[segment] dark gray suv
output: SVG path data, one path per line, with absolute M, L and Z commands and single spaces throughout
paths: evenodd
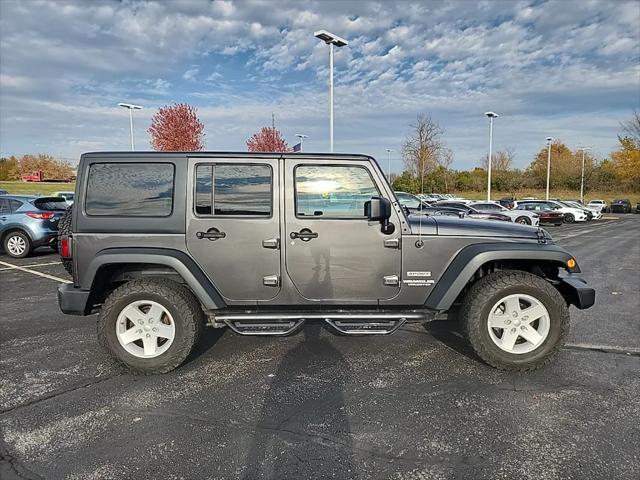
M 290 335 L 307 322 L 324 322 L 341 334 L 391 334 L 406 322 L 427 322 L 455 307 L 470 343 L 480 357 L 497 368 L 522 371 L 541 367 L 557 352 L 569 329 L 569 304 L 585 309 L 594 304 L 595 293 L 581 277 L 576 260 L 539 227 L 444 216 L 406 215 L 374 159 L 363 155 L 307 154 L 108 152 L 84 154 L 79 164 L 75 203 L 60 223 L 59 246 L 64 262 L 73 276 L 73 284 L 60 286 L 58 296 L 62 312 L 83 316 L 99 311 L 98 335 L 103 345 L 120 361 L 137 373 L 167 372 L 179 366 L 193 350 L 205 325 L 230 328 L 240 335 Z

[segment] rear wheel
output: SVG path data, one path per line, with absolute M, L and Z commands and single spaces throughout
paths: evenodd
M 113 357 L 137 374 L 152 374 L 169 372 L 183 363 L 198 342 L 204 327 L 204 314 L 198 302 L 190 291 L 178 283 L 163 279 L 132 280 L 115 290 L 105 300 L 98 321 L 98 336 L 102 344 Z
M 58 224 L 58 238 L 56 244 L 55 251 L 60 251 L 60 242 L 62 236 L 70 236 L 72 232 L 72 214 L 73 204 L 67 208 L 67 209 L 61 218 Z M 65 258 L 61 257 L 61 261 L 66 271 L 71 275 L 73 275 L 73 263 L 71 258 Z
M 480 358 L 489 364 L 499 369 L 517 371 L 533 370 L 541 367 L 550 361 L 558 352 L 569 330 L 569 315 L 566 303 L 558 291 L 548 281 L 527 272 L 515 271 L 500 271 L 481 278 L 468 291 L 463 302 L 460 317 L 471 346 Z
M 32 252 L 32 243 L 30 237 L 21 231 L 13 231 L 6 235 L 3 244 L 4 250 L 11 258 L 25 258 Z
M 569 213 L 566 213 L 564 217 L 564 222 L 566 223 L 570 223 L 570 224 L 575 222 L 575 218 L 573 214 Z
M 524 216 L 521 216 L 516 218 L 515 223 L 517 223 L 525 225 L 531 225 L 531 221 L 528 217 Z

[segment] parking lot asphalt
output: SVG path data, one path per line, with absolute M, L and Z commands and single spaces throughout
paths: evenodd
M 449 322 L 407 326 L 389 337 L 342 337 L 313 325 L 290 337 L 240 337 L 227 330 L 208 330 L 203 344 L 189 362 L 169 375 L 134 377 L 109 360 L 96 343 L 95 318 L 61 315 L 56 304 L 56 283 L 69 278 L 55 255 L 44 249 L 29 259 L 15 260 L 0 253 L 0 478 L 143 479 L 371 478 L 410 480 L 457 478 L 552 479 L 581 478 L 640 478 L 640 215 L 606 216 L 613 219 L 548 229 L 556 241 L 575 255 L 587 279 L 597 290 L 596 306 L 583 312 L 572 307 L 572 329 L 568 343 L 554 362 L 543 370 L 525 374 L 500 373 L 477 360 Z M 45 276 L 5 265 L 18 265 Z

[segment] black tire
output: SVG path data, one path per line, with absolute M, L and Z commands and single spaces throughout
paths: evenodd
M 531 225 L 531 221 L 528 217 L 524 216 L 520 216 L 515 219 L 515 223 L 517 223 L 525 225 Z
M 15 231 L 9 232 L 4 238 L 3 242 L 3 246 L 5 253 L 9 256 L 13 258 L 24 258 L 30 255 L 33 249 L 32 243 L 30 237 L 25 233 L 16 229 Z M 9 244 L 12 239 L 24 242 L 25 248 L 21 253 L 16 253 L 12 252 L 9 248 Z
M 480 279 L 469 289 L 463 300 L 460 317 L 462 326 L 473 349 L 482 360 L 495 368 L 512 371 L 528 371 L 540 368 L 549 362 L 559 351 L 569 331 L 569 312 L 566 302 L 554 286 L 542 278 L 527 272 L 510 270 L 495 272 Z M 510 353 L 499 348 L 490 337 L 487 323 L 490 309 L 504 297 L 516 293 L 530 295 L 542 303 L 549 314 L 550 324 L 549 333 L 541 345 L 531 352 L 520 354 Z
M 101 310 L 97 325 L 98 337 L 103 347 L 118 361 L 123 364 L 133 373 L 147 375 L 169 372 L 183 363 L 200 340 L 205 324 L 204 314 L 198 301 L 188 289 L 174 281 L 163 279 L 143 279 L 131 281 L 114 290 L 106 299 Z M 175 336 L 169 348 L 157 357 L 147 358 L 136 357 L 123 348 L 116 335 L 116 322 L 121 311 L 135 300 L 150 300 L 158 303 L 168 310 L 175 323 Z
M 571 224 L 575 222 L 575 218 L 573 214 L 569 213 L 568 213 L 564 215 L 564 222 L 567 223 Z
M 56 243 L 56 247 L 58 247 L 53 250 L 60 251 L 60 242 L 61 236 L 67 236 L 71 235 L 72 231 L 72 214 L 73 204 L 67 208 L 67 209 L 61 218 L 58 224 L 58 238 Z M 64 268 L 68 274 L 73 275 L 73 263 L 71 258 L 65 258 L 61 257 L 61 261 Z

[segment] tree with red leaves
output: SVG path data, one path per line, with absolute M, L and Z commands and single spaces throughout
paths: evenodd
M 151 144 L 155 151 L 196 151 L 204 149 L 204 126 L 197 116 L 197 108 L 186 104 L 175 104 L 160 108 L 152 118 L 151 126 L 148 130 L 151 136 Z
M 289 152 L 292 150 L 282 136 L 281 132 L 274 127 L 263 127 L 260 131 L 252 136 L 246 143 L 249 152 Z

